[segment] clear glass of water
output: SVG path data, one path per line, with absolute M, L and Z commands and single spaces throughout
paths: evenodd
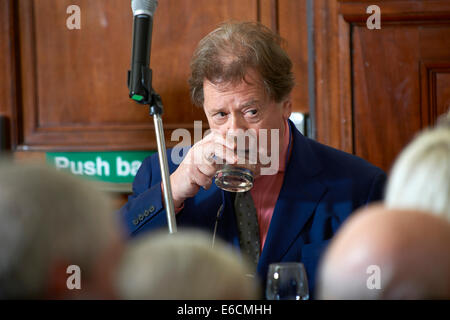
M 235 152 L 239 159 L 238 164 L 229 164 L 227 163 L 220 165 L 215 175 L 215 184 L 220 188 L 226 191 L 235 192 L 245 192 L 250 190 L 253 186 L 254 180 L 257 174 L 257 157 L 258 153 L 257 144 L 257 136 L 255 131 L 232 130 L 227 133 L 227 140 L 232 139 L 235 144 Z
M 270 264 L 267 276 L 266 297 L 269 300 L 309 300 L 309 295 L 308 282 L 306 272 L 303 264 L 296 262 L 288 262 L 284 263 L 276 263 Z
M 226 191 L 235 192 L 245 192 L 249 190 L 253 187 L 254 177 L 252 170 L 242 167 L 225 164 L 215 173 L 215 184 L 220 188 Z

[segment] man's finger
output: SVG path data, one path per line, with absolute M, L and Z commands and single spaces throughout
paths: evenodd
M 199 169 L 200 168 L 196 168 L 193 177 L 195 183 L 199 186 L 203 187 L 211 185 L 212 177 L 210 177 L 202 173 Z
M 225 164 L 223 163 L 232 164 L 236 164 L 238 160 L 238 157 L 234 150 L 227 147 L 221 144 L 217 143 L 214 146 L 214 154 L 216 158 L 215 161 L 216 164 Z
M 199 165 L 198 166 L 198 170 L 205 175 L 212 178 L 215 174 L 218 169 L 218 166 L 214 164 L 201 164 Z

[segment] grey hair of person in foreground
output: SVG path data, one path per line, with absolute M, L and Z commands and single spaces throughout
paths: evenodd
M 113 218 L 113 211 L 108 198 L 89 183 L 63 172 L 59 172 L 47 166 L 26 164 L 14 164 L 9 161 L 1 160 L 0 165 L 0 298 L 5 299 L 64 299 L 76 294 L 85 298 L 106 298 L 99 291 L 94 293 L 94 282 L 101 283 L 96 271 L 100 271 L 103 278 L 109 267 L 105 253 L 113 244 L 121 241 L 118 221 Z M 70 265 L 79 266 L 81 273 L 81 290 L 69 290 L 66 282 L 70 274 L 65 272 Z M 99 260 L 102 260 L 103 265 L 99 265 Z
M 217 238 L 213 248 L 211 235 L 195 229 L 180 229 L 176 234 L 168 234 L 165 230 L 152 233 L 139 237 L 129 245 L 119 268 L 117 284 L 119 294 L 121 299 L 143 299 L 196 300 L 259 299 L 259 284 L 257 279 L 248 276 L 250 270 L 246 261 L 243 261 L 239 255 Z
M 434 214 L 446 217 L 450 222 L 450 111 L 441 117 L 435 127 L 427 129 L 419 133 L 417 137 L 403 150 L 393 166 L 388 182 L 385 197 L 385 205 L 389 208 L 396 209 L 414 209 L 428 211 Z

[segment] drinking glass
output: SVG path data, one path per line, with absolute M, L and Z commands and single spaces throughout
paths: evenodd
M 245 192 L 249 190 L 253 187 L 254 176 L 252 170 L 242 167 L 225 164 L 215 173 L 215 184 L 220 188 L 226 191 L 235 192 Z
M 255 138 L 250 139 L 248 146 L 242 137 L 230 135 L 229 138 L 233 138 L 237 146 L 235 151 L 241 161 L 236 164 L 230 164 L 226 163 L 220 166 L 215 175 L 215 182 L 218 187 L 226 191 L 235 192 L 245 192 L 251 189 L 253 186 L 256 170 L 257 151 Z
M 267 276 L 266 297 L 269 300 L 309 300 L 309 295 L 308 282 L 306 272 L 303 264 L 295 262 L 288 262 L 284 263 L 276 263 L 270 264 Z

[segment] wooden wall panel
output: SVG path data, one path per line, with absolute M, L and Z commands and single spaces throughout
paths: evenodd
M 420 129 L 434 124 L 436 118 L 447 110 L 444 106 L 445 90 L 437 89 L 450 87 L 449 69 L 450 59 L 450 36 L 450 25 L 428 24 L 419 24 L 389 25 L 385 24 L 380 31 L 374 32 L 362 26 L 355 26 L 353 33 L 353 46 L 354 138 L 355 153 L 388 171 L 399 153 Z M 421 96 L 427 97 L 428 103 L 423 103 Z M 421 73 L 421 63 L 426 71 Z M 426 79 L 421 86 L 421 76 Z M 437 60 L 446 62 L 447 66 L 443 62 L 438 63 Z
M 2 4 L 2 54 L 0 64 L 9 66 L 3 72 L 8 81 L 0 86 L 2 97 L 6 95 L 12 100 L 3 99 L 0 113 L 8 112 L 12 120 L 15 152 L 59 150 L 144 150 L 156 148 L 153 124 L 147 107 L 138 105 L 129 99 L 126 83 L 126 76 L 130 65 L 132 24 L 132 14 L 129 1 L 117 0 L 16 0 L 4 0 Z M 167 146 L 175 145 L 170 140 L 172 131 L 179 128 L 193 129 L 193 120 L 203 120 L 206 129 L 207 123 L 204 114 L 190 103 L 188 88 L 189 62 L 194 49 L 200 39 L 213 29 L 218 23 L 229 20 L 258 20 L 281 34 L 288 42 L 287 50 L 294 62 L 294 70 L 298 84 L 293 93 L 294 111 L 308 112 L 306 0 L 289 1 L 285 0 L 161 0 L 155 14 L 151 58 L 154 88 L 162 97 L 165 109 L 163 117 Z M 69 14 L 65 11 L 69 5 L 78 5 L 81 9 L 81 30 L 70 30 L 65 26 Z
M 307 21 L 307 0 L 259 0 L 258 5 L 258 20 L 279 34 L 286 42 L 284 48 L 293 62 L 293 70 L 296 81 L 296 85 L 293 90 L 291 96 L 293 104 L 293 112 L 309 113 L 308 84 L 308 49 L 307 34 L 308 30 Z
M 436 88 L 436 110 L 437 116 L 441 115 L 450 110 L 450 65 L 448 65 L 444 72 L 435 74 L 436 80 L 435 78 Z
M 11 54 L 12 50 L 11 45 L 11 35 L 10 16 L 11 12 L 10 5 L 10 1 L 2 1 L 0 4 L 0 77 L 2 85 L 0 87 L 0 113 L 5 115 L 9 112 L 9 108 L 11 104 L 11 91 L 12 87 L 10 75 L 11 73 Z
M 77 150 L 102 149 L 107 150 L 152 149 L 156 147 L 152 119 L 147 115 L 148 109 L 129 100 L 126 84 L 126 74 L 130 64 L 132 24 L 132 15 L 129 1 L 115 0 L 79 1 L 63 0 L 43 0 L 37 1 L 19 0 L 19 9 L 21 67 L 23 103 L 20 107 L 24 114 L 23 130 L 24 136 L 19 150 Z M 190 103 L 187 82 L 190 58 L 197 42 L 221 21 L 233 19 L 242 20 L 256 20 L 258 16 L 258 1 L 220 0 L 193 0 L 187 1 L 167 0 L 160 2 L 155 14 L 152 47 L 151 64 L 154 74 L 153 86 L 163 99 L 165 111 L 163 115 L 167 145 L 171 145 L 169 136 L 173 130 L 179 128 L 193 128 L 193 119 L 205 119 L 201 112 Z M 67 17 L 66 8 L 72 4 L 80 5 L 82 15 L 81 30 L 68 30 L 65 25 Z
M 393 26 L 385 26 L 375 32 L 362 26 L 354 28 L 353 39 L 353 73 L 354 103 L 353 107 L 354 117 L 354 148 L 355 153 L 383 168 L 388 168 L 396 155 L 422 126 L 420 103 L 419 58 L 417 50 L 418 36 L 414 26 L 399 27 Z
M 286 50 L 293 62 L 293 70 L 296 81 L 296 85 L 293 90 L 291 96 L 293 103 L 293 111 L 299 112 L 308 113 L 309 109 L 308 90 L 308 56 L 307 27 L 306 6 L 308 1 L 304 0 L 293 1 L 291 0 L 279 0 L 278 15 L 279 19 L 278 26 L 279 33 L 287 42 Z
M 13 4 L 12 0 L 0 1 L 0 115 L 6 118 L 8 128 L 4 129 L 6 132 L 0 132 L 0 134 L 6 134 L 6 139 L 10 140 L 12 136 L 12 131 L 16 129 L 15 120 L 14 122 L 15 116 L 13 112 L 15 103 L 15 94 L 16 90 L 15 83 L 15 49 L 13 15 Z M 15 141 L 11 141 L 7 143 L 8 149 L 11 145 L 15 145 Z M 4 138 L 0 138 L 3 142 Z
M 448 62 L 432 60 L 421 61 L 421 86 L 422 118 L 429 123 L 434 124 L 434 120 L 440 115 L 450 110 L 450 63 Z
M 339 1 L 315 1 L 315 29 L 320 31 L 316 33 L 316 64 L 317 124 L 318 140 L 335 147 L 362 157 L 388 171 L 396 157 L 417 132 L 423 128 L 434 123 L 437 117 L 446 111 L 448 104 L 448 89 L 450 85 L 448 73 L 448 65 L 450 58 L 450 1 L 437 0 L 423 1 L 367 1 L 343 0 Z M 366 8 L 374 3 L 381 8 L 381 30 L 369 30 L 366 25 L 367 17 Z
M 274 31 L 278 31 L 279 27 L 279 23 L 278 6 L 279 0 L 258 0 L 258 21 L 259 21 Z
M 339 2 L 335 0 L 315 0 L 314 5 L 314 37 L 315 55 L 316 121 L 317 141 L 350 153 L 354 152 L 353 147 L 351 103 L 350 27 L 339 12 Z

